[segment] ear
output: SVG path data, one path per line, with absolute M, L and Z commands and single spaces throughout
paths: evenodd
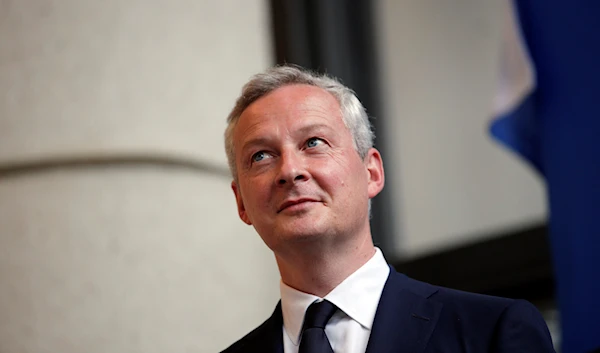
M 383 165 L 382 158 L 378 150 L 374 148 L 371 148 L 366 155 L 364 160 L 367 173 L 368 181 L 368 194 L 369 198 L 372 198 L 379 194 L 383 188 L 385 183 L 385 178 Z
M 238 213 L 241 220 L 245 223 L 249 225 L 252 225 L 252 223 L 246 212 L 241 193 L 238 186 L 235 181 L 232 181 L 231 186 L 235 196 L 238 210 Z

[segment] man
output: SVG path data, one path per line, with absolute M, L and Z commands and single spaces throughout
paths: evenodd
M 254 227 L 265 243 L 274 253 L 281 276 L 281 300 L 271 317 L 260 326 L 223 352 L 227 353 L 248 352 L 313 353 L 327 352 L 372 353 L 387 352 L 554 352 L 548 330 L 539 312 L 527 302 L 467 293 L 431 285 L 411 279 L 397 272 L 387 264 L 380 250 L 374 247 L 370 231 L 370 200 L 384 188 L 384 173 L 381 155 L 373 146 L 373 135 L 366 112 L 352 91 L 331 78 L 311 73 L 294 67 L 283 66 L 270 69 L 254 77 L 245 86 L 228 119 L 225 141 L 229 165 L 234 179 L 232 186 L 241 220 Z

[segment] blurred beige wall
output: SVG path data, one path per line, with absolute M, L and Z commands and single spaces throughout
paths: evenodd
M 255 232 L 238 219 L 226 165 L 222 139 L 226 116 L 247 77 L 272 64 L 267 1 L 97 0 L 0 0 L 0 171 L 0 270 L 0 352 L 65 352 L 213 352 L 224 348 L 266 318 L 278 299 L 278 273 L 271 254 Z M 148 159 L 183 161 L 183 165 L 140 163 L 113 163 L 39 170 L 26 169 L 18 173 L 7 173 L 16 165 L 34 166 L 54 160 L 98 160 Z M 186 161 L 209 168 L 185 166 Z
M 419 256 L 475 241 L 495 232 L 528 225 L 545 219 L 546 213 L 543 184 L 539 176 L 517 157 L 491 138 L 487 129 L 490 123 L 502 16 L 502 3 L 495 1 L 379 0 L 375 2 L 378 18 L 379 46 L 382 50 L 382 74 L 385 96 L 386 141 L 390 142 L 384 162 L 394 183 L 395 220 L 399 235 L 396 243 L 400 254 L 407 258 Z

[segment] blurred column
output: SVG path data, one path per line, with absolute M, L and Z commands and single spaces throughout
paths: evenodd
M 0 319 L 0 352 L 213 352 L 222 349 L 262 321 L 272 311 L 278 297 L 278 274 L 271 254 L 255 232 L 238 219 L 223 150 L 224 121 L 244 81 L 271 63 L 266 7 L 262 1 L 94 1 L 67 0 L 42 2 L 2 0 L 0 4 Z

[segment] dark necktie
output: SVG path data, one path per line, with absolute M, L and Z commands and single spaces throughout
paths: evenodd
M 327 323 L 336 311 L 337 307 L 333 304 L 325 300 L 320 302 L 316 302 L 310 305 L 306 312 L 302 331 L 302 335 L 299 348 L 299 353 L 333 353 L 333 351 L 324 330 Z

